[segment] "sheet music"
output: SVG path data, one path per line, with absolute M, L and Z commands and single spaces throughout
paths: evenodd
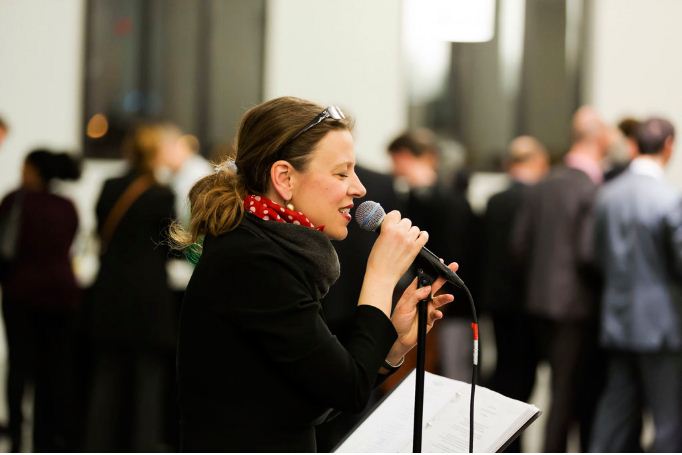
M 469 432 L 469 403 L 470 385 L 426 372 L 424 384 L 424 401 L 422 447 L 422 452 L 468 452 Z M 414 420 L 415 370 L 409 375 L 340 446 L 336 451 L 342 453 L 411 452 Z M 533 406 L 508 398 L 482 387 L 476 388 L 474 451 L 492 452 L 499 448 L 539 410 Z
M 340 453 L 367 452 L 411 452 L 414 420 L 415 376 L 414 370 L 399 385 L 392 393 L 365 421 L 358 430 L 335 451 Z M 443 405 L 444 397 L 455 399 L 463 393 L 457 383 L 426 372 L 425 376 L 423 420 L 425 424 L 437 414 Z
M 476 387 L 476 403 L 474 424 L 474 451 L 494 452 L 500 448 L 522 425 L 526 421 L 534 415 L 538 410 L 525 403 L 507 398 L 493 391 L 480 387 Z M 422 448 L 423 452 L 468 452 L 469 440 L 469 401 L 470 389 L 462 398 L 450 406 L 445 406 L 436 414 L 428 427 L 424 430 Z M 513 428 L 513 431 L 498 431 L 506 428 Z

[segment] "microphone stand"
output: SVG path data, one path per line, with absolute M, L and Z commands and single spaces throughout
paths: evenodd
M 422 442 L 424 386 L 426 349 L 427 317 L 428 299 L 419 300 L 417 307 L 418 311 L 417 361 L 416 366 L 415 405 L 414 412 L 413 447 L 413 453 L 421 453 Z M 426 286 L 431 284 L 433 280 L 424 273 L 422 269 L 417 269 L 418 278 L 417 283 L 418 288 Z
M 416 371 L 414 423 L 413 436 L 413 453 L 421 453 L 422 439 L 422 430 L 425 368 L 427 315 L 428 299 L 419 301 L 417 306 L 418 312 L 417 362 Z M 472 295 L 466 285 L 449 281 L 453 284 L 460 287 L 465 291 L 471 307 L 473 321 L 471 325 L 473 333 L 473 358 L 470 400 L 469 431 L 469 453 L 474 453 L 474 397 L 478 379 L 479 351 L 479 335 L 477 314 Z M 434 280 L 420 268 L 417 271 L 417 287 L 423 287 L 431 284 Z

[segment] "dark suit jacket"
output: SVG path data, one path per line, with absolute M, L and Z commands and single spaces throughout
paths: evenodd
M 315 452 L 314 425 L 322 422 L 332 408 L 344 411 L 360 411 L 366 403 L 380 367 L 397 336 L 391 322 L 380 310 L 366 305 L 357 307 L 347 342 L 343 344 L 329 331 L 309 277 L 317 275 L 309 262 L 283 248 L 271 239 L 260 236 L 251 223 L 246 228 L 243 223 L 234 230 L 218 237 L 206 237 L 202 256 L 188 285 L 182 311 L 178 355 L 178 371 L 183 451 L 270 452 Z M 253 223 L 273 223 L 257 219 Z
M 592 243 L 593 233 L 593 207 L 597 186 L 583 171 L 563 166 L 559 166 L 546 178 L 529 191 L 515 225 L 513 249 L 527 267 L 527 308 L 532 314 L 558 321 L 581 320 L 596 316 L 597 289 L 594 275 Z
M 678 191 L 662 179 L 636 172 L 637 162 L 629 169 L 605 185 L 598 198 L 596 213 L 596 236 L 597 258 L 605 277 L 605 284 L 602 296 L 603 311 L 601 329 L 602 345 L 611 348 L 647 352 L 669 349 L 682 350 L 682 197 Z
M 474 229 L 476 220 L 466 198 L 455 190 L 449 190 L 436 185 L 431 187 L 411 189 L 405 196 L 399 197 L 399 208 L 403 216 L 409 218 L 413 224 L 429 232 L 429 240 L 426 246 L 429 250 L 443 258 L 446 263 L 457 261 L 460 267 L 457 273 L 467 284 L 473 295 L 477 294 L 475 279 L 478 272 L 478 266 L 476 262 L 476 252 L 477 241 Z M 448 292 L 454 293 L 456 304 L 449 305 L 443 310 L 446 316 L 470 317 L 471 313 L 466 294 L 456 287 L 449 287 Z M 405 285 L 405 276 L 400 282 Z
M 6 275 L 3 280 L 3 304 L 19 303 L 46 310 L 56 310 L 71 309 L 77 304 L 79 291 L 71 265 L 70 250 L 78 225 L 77 213 L 71 201 L 48 192 L 41 192 L 22 190 L 21 211 L 15 257 L 9 265 Z M 4 198 L 0 207 L 0 216 L 6 216 L 17 199 L 19 192 L 15 190 Z
M 172 295 L 167 285 L 166 264 L 169 249 L 160 242 L 166 239 L 167 228 L 174 217 L 174 196 L 170 189 L 156 185 L 150 188 L 136 200 L 122 218 L 105 253 L 100 257 L 100 269 L 91 290 L 89 301 L 88 323 L 91 336 L 99 341 L 133 345 L 137 347 L 173 347 L 175 338 L 174 328 L 175 324 Z M 130 174 L 106 181 L 96 207 L 98 225 L 102 226 L 116 201 L 138 175 Z
M 488 202 L 483 222 L 484 241 L 482 243 L 483 265 L 482 269 L 484 286 L 482 288 L 482 308 L 497 314 L 518 314 L 525 309 L 525 279 L 521 268 L 511 251 L 512 231 L 525 194 L 528 190 L 528 186 L 516 181 L 507 189 L 492 196 Z

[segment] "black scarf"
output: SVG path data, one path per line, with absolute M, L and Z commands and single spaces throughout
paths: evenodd
M 242 226 L 257 235 L 271 240 L 288 253 L 302 259 L 305 266 L 305 273 L 311 278 L 315 293 L 315 299 L 322 299 L 327 293 L 332 284 L 337 280 L 340 274 L 340 266 L 337 254 L 328 237 L 321 232 L 311 228 L 293 224 L 262 220 L 248 213 L 243 218 Z

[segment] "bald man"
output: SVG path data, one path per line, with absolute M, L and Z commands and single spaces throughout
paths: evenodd
M 533 332 L 551 367 L 551 381 L 552 403 L 546 427 L 544 452 L 565 452 L 568 432 L 574 424 L 579 423 L 582 451 L 587 449 L 594 407 L 603 379 L 598 357 L 596 333 L 597 323 L 598 283 L 592 265 L 592 209 L 598 186 L 603 182 L 603 173 L 601 165 L 609 146 L 610 131 L 597 112 L 588 105 L 576 110 L 572 124 L 573 143 L 562 163 L 553 169 L 549 176 L 528 192 L 516 222 L 513 234 L 513 248 L 525 268 L 527 280 L 525 304 L 526 309 L 535 321 Z

